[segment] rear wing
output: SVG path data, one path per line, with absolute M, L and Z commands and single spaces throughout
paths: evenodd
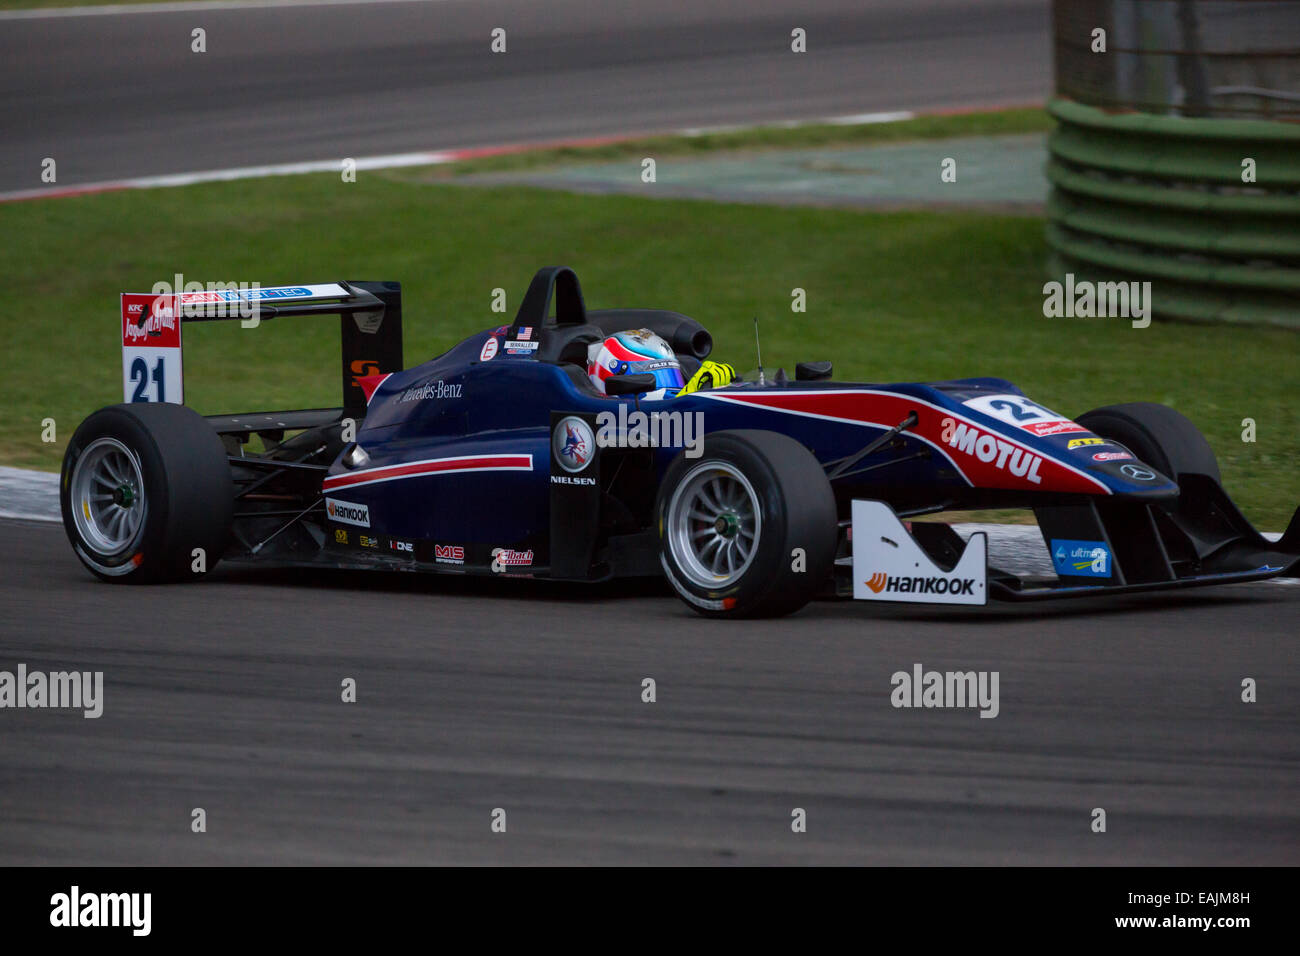
M 164 294 L 127 292 L 121 295 L 122 346 L 124 402 L 183 402 L 182 328 L 185 323 L 213 321 L 240 322 L 247 331 L 264 321 L 287 316 L 340 316 L 342 401 L 344 414 L 364 416 L 367 399 L 358 379 L 402 370 L 401 287 L 397 282 L 341 282 L 327 284 L 260 288 L 232 288 Z

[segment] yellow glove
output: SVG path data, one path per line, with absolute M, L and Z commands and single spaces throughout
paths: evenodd
M 736 370 L 729 364 L 704 361 L 699 369 L 677 394 L 683 395 L 704 389 L 723 387 L 729 384 L 737 375 Z

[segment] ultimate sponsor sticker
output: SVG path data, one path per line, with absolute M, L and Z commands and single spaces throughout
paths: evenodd
M 1058 575 L 1076 577 L 1097 577 L 1110 578 L 1112 574 L 1112 559 L 1105 542 L 1062 539 L 1052 539 L 1050 545 L 1054 567 Z

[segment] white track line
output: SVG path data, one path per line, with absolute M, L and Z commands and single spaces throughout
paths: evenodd
M 38 8 L 0 11 L 0 21 L 123 15 L 269 9 L 293 7 L 339 6 L 406 3 L 442 3 L 450 0 L 188 0 L 184 2 L 143 3 L 73 7 Z
M 24 190 L 0 193 L 0 202 L 63 197 L 122 190 L 178 187 L 211 182 L 328 172 L 342 173 L 343 161 L 336 159 L 243 167 L 162 175 L 93 183 L 75 186 Z M 357 170 L 372 170 L 448 163 L 458 158 L 457 151 L 434 151 L 359 158 L 355 160 Z
M 764 128 L 794 128 L 810 125 L 865 125 L 895 122 L 915 118 L 916 114 L 908 110 L 734 126 L 696 127 L 667 131 L 627 134 L 552 142 L 508 144 L 496 146 L 417 152 L 355 158 L 356 170 L 376 170 L 425 165 L 439 165 L 476 158 L 546 149 L 603 145 L 653 136 L 675 135 L 695 137 L 709 134 Z M 0 202 L 61 198 L 113 191 L 176 187 L 211 182 L 328 172 L 342 173 L 343 158 L 263 165 L 150 176 L 61 187 L 57 186 L 0 193 Z

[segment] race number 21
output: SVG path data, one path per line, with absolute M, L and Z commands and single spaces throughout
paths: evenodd
M 123 294 L 121 298 L 123 377 L 123 401 L 128 402 L 162 402 L 183 403 L 181 348 L 181 318 L 177 312 L 174 295 Z

